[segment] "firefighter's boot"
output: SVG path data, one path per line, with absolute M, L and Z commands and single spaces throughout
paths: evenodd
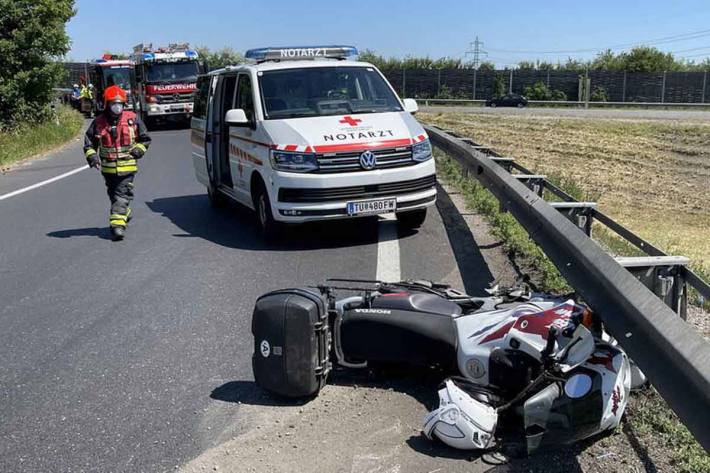
M 116 226 L 111 228 L 112 236 L 113 241 L 120 241 L 124 239 L 125 237 L 125 227 Z

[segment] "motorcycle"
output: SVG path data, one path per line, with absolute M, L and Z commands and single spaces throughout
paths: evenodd
M 322 388 L 334 364 L 347 368 L 362 369 L 373 363 L 397 363 L 437 368 L 449 374 L 438 390 L 439 406 L 425 417 L 423 431 L 429 439 L 437 438 L 453 448 L 488 450 L 496 445 L 501 420 L 522 430 L 528 455 L 542 446 L 572 443 L 618 427 L 632 388 L 646 381 L 615 341 L 603 329 L 603 323 L 591 310 L 571 296 L 560 296 L 536 292 L 525 281 L 508 288 L 493 286 L 485 297 L 472 297 L 446 285 L 423 281 L 388 282 L 339 279 L 331 279 L 314 288 L 288 289 L 267 293 L 257 300 L 251 324 L 255 347 L 252 362 L 256 384 L 284 397 L 313 397 Z M 353 294 L 341 298 L 341 292 Z

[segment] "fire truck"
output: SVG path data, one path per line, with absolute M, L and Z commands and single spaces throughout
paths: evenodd
M 190 49 L 188 43 L 178 44 L 171 44 L 167 47 L 154 48 L 151 44 L 140 43 L 134 47 L 134 55 L 136 87 L 135 86 L 136 107 L 146 125 L 150 126 L 156 122 L 171 120 L 188 122 L 192 114 L 197 77 L 202 68 L 198 60 L 198 53 L 194 50 Z
M 131 92 L 134 87 L 134 65 L 133 61 L 126 59 L 115 59 L 111 54 L 105 54 L 101 59 L 97 59 L 88 67 L 89 81 L 94 86 L 93 97 L 93 112 L 100 113 L 104 109 L 103 93 L 106 88 L 114 85 L 118 85 L 127 92 L 128 99 L 127 108 L 131 111 L 134 107 L 134 100 Z

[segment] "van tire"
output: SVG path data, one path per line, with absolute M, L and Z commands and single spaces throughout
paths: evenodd
M 273 217 L 269 196 L 263 184 L 260 180 L 255 188 L 255 192 L 253 197 L 254 201 L 254 206 L 256 213 L 256 220 L 259 231 L 266 240 L 273 241 L 279 239 L 283 229 L 283 225 L 276 221 Z
M 210 204 L 214 208 L 224 208 L 228 202 L 228 198 L 224 194 L 220 192 L 211 184 L 207 186 L 207 193 Z
M 397 213 L 396 215 L 398 223 L 401 227 L 409 229 L 414 229 L 418 228 L 422 226 L 426 219 L 427 213 L 427 208 L 410 211 Z

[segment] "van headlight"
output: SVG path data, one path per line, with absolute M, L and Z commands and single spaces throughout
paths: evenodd
M 316 170 L 318 166 L 315 154 L 272 150 L 271 153 L 271 160 L 272 168 L 279 171 L 296 172 L 304 173 Z
M 413 160 L 418 162 L 422 162 L 427 160 L 432 157 L 432 149 L 429 138 L 424 141 L 417 143 L 412 146 Z

